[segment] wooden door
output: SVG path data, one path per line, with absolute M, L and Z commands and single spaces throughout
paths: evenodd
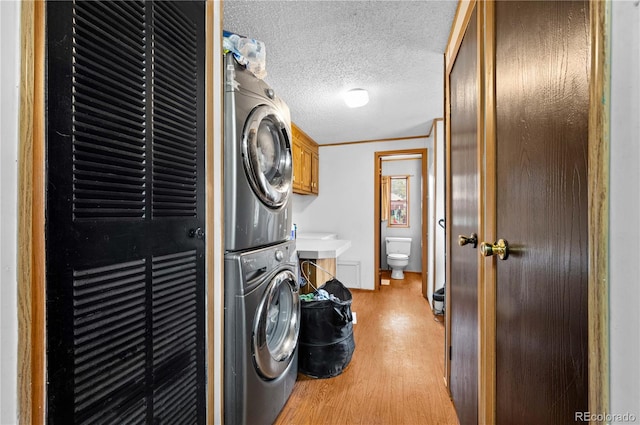
M 478 233 L 478 169 L 477 165 L 478 149 L 477 119 L 478 115 L 478 91 L 477 34 L 476 11 L 474 10 L 450 74 L 450 93 L 451 105 L 450 118 L 451 140 L 451 231 L 451 243 L 450 304 L 451 326 L 450 351 L 450 391 L 461 424 L 477 424 L 478 398 L 478 350 L 477 346 L 478 332 L 477 302 L 478 272 L 478 252 L 473 243 L 462 246 L 458 246 L 457 235 L 470 236 Z
M 587 260 L 587 190 L 588 88 L 590 69 L 589 7 L 587 2 L 501 2 L 495 2 L 496 172 L 496 236 L 507 240 L 511 251 L 507 261 L 492 260 L 497 273 L 496 292 L 496 424 L 530 423 L 562 424 L 575 422 L 575 412 L 588 412 Z
M 205 365 L 205 312 L 204 227 L 205 219 L 204 114 L 205 2 L 78 2 L 47 2 L 46 145 L 47 149 L 46 238 L 47 419 L 48 423 L 204 423 L 206 386 Z

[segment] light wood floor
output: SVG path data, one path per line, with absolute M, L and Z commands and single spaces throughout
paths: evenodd
M 357 316 L 354 332 L 356 347 L 351 363 L 341 375 L 327 379 L 315 379 L 299 374 L 291 397 L 276 421 L 277 425 L 336 425 L 359 424 L 365 425 L 384 424 L 394 425 L 459 424 L 443 380 L 444 346 L 444 327 L 441 316 L 437 322 L 427 302 L 420 294 L 421 283 L 419 274 L 405 273 L 405 280 L 391 280 L 391 286 L 382 286 L 380 291 L 353 290 L 352 310 Z

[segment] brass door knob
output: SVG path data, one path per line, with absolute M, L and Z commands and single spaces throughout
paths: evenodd
M 500 260 L 506 260 L 509 255 L 509 249 L 508 242 L 503 239 L 499 239 L 495 244 L 491 244 L 486 242 L 482 242 L 480 248 L 482 255 L 486 257 L 497 255 Z
M 474 249 L 475 247 L 476 249 L 478 238 L 477 240 L 477 235 L 476 233 L 472 233 L 469 237 L 467 237 L 463 235 L 459 235 L 458 238 L 458 242 L 459 246 L 464 246 L 468 244 L 472 244 Z

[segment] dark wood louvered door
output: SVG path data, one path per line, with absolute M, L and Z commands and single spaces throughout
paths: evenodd
M 46 222 L 47 419 L 49 423 L 205 423 L 205 314 L 204 225 L 205 221 L 204 148 L 204 83 L 205 47 L 204 2 L 46 2 L 46 147 L 47 151 Z
M 478 153 L 478 66 L 477 11 L 475 6 L 450 74 L 451 124 L 451 223 L 451 249 L 450 304 L 451 326 L 450 357 L 450 391 L 461 424 L 474 424 L 478 422 L 478 252 L 477 245 L 472 242 L 462 246 L 458 245 L 458 234 L 468 238 L 479 233 L 478 206 L 478 182 L 479 176 L 477 163 Z
M 576 422 L 576 413 L 588 411 L 588 321 L 587 288 L 588 281 L 587 158 L 590 58 L 589 3 L 585 2 L 503 2 L 495 2 L 496 202 L 496 236 L 507 240 L 512 251 L 505 261 L 491 260 L 496 272 L 496 424 L 564 424 Z

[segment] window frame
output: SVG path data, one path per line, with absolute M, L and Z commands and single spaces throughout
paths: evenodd
M 410 175 L 391 175 L 387 176 L 389 180 L 388 189 L 388 203 L 385 208 L 388 212 L 387 228 L 406 228 L 410 227 Z M 405 200 L 404 200 L 406 212 L 404 221 L 400 223 L 393 223 L 394 219 L 392 204 L 394 202 L 391 197 L 393 184 L 393 180 L 405 180 L 406 187 L 405 188 Z

